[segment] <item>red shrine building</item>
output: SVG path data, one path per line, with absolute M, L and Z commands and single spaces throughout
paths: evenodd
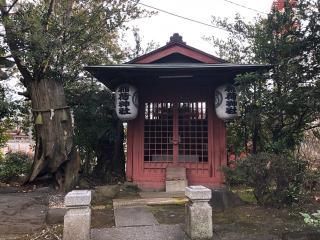
M 130 61 L 126 64 L 93 66 L 85 67 L 89 72 L 116 94 L 116 110 L 119 117 L 127 122 L 127 146 L 126 179 L 135 183 L 141 188 L 146 189 L 162 190 L 171 188 L 170 182 L 178 185 L 182 182 L 183 191 L 185 185 L 203 185 L 209 187 L 221 186 L 224 182 L 221 167 L 227 163 L 226 142 L 226 128 L 225 121 L 238 115 L 238 109 L 236 91 L 233 85 L 236 75 L 265 69 L 267 66 L 233 64 L 187 45 L 178 34 L 174 34 L 166 45 Z

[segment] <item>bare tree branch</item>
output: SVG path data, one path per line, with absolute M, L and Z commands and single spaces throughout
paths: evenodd
M 31 96 L 29 92 L 27 91 L 25 92 L 18 92 L 18 96 L 19 95 L 26 97 L 27 99 L 31 99 Z
M 44 31 L 48 31 L 48 26 L 49 20 L 53 12 L 55 3 L 55 0 L 51 0 L 49 4 L 49 7 L 46 15 L 45 20 L 43 24 L 44 25 L 43 27 Z
M 18 1 L 19 0 L 15 0 L 6 12 L 8 15 L 12 9 Z
M 13 58 L 13 56 L 12 55 L 8 55 L 6 56 L 1 56 L 0 59 L 2 59 Z

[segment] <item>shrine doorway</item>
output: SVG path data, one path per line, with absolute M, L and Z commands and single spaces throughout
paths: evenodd
M 223 155 L 217 155 L 213 152 L 214 144 L 216 148 L 220 147 L 225 144 L 224 133 L 224 129 L 219 125 L 224 123 L 217 119 L 214 113 L 214 109 L 213 98 L 210 99 L 210 93 L 206 88 L 202 88 L 191 94 L 192 87 L 185 84 L 184 88 L 189 94 L 181 92 L 179 98 L 173 94 L 178 91 L 180 84 L 174 85 L 170 89 L 166 89 L 165 85 L 157 85 L 158 95 L 162 96 L 156 98 L 154 93 L 149 91 L 141 97 L 142 99 L 139 110 L 142 114 L 134 121 L 129 124 L 129 130 L 139 128 L 141 135 L 129 135 L 128 139 L 132 138 L 136 139 L 132 147 L 128 147 L 130 157 L 132 153 L 133 158 L 138 155 L 139 163 L 133 166 L 132 177 L 138 181 L 140 187 L 147 189 L 163 189 L 165 182 L 167 169 L 173 167 L 185 168 L 188 184 L 202 184 L 210 182 L 214 185 L 219 184 L 220 173 L 214 169 L 220 167 L 220 162 L 224 161 Z M 212 136 L 215 130 L 217 136 Z M 134 144 L 141 141 L 141 145 Z M 214 126 L 218 126 L 218 128 L 214 130 Z
M 168 166 L 177 166 L 181 165 L 185 166 L 186 163 L 197 164 L 208 163 L 208 112 L 206 102 L 147 102 L 145 106 L 144 133 L 144 162 L 150 164 L 160 162 L 168 163 Z

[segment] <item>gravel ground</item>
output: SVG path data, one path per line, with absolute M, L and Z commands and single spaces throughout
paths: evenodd
M 49 208 L 61 208 L 65 207 L 64 202 L 64 198 L 66 194 L 62 193 L 55 193 L 57 194 L 50 195 L 49 198 L 49 202 L 48 204 Z

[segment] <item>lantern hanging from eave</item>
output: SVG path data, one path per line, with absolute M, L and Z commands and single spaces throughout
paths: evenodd
M 123 121 L 126 121 L 131 120 L 136 118 L 138 114 L 138 93 L 137 88 L 133 86 L 128 84 L 122 84 L 116 88 L 115 95 L 116 112 L 119 119 Z
M 226 84 L 218 87 L 215 91 L 215 108 L 216 114 L 218 118 L 223 120 L 226 121 L 230 120 L 238 116 L 239 107 L 238 104 L 238 96 L 236 88 L 232 85 L 230 84 Z

